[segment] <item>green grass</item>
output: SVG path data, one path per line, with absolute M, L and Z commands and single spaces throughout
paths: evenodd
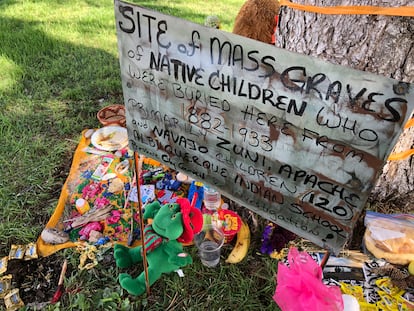
M 65 284 L 67 289 L 71 294 L 66 295 L 59 305 L 68 307 L 74 310 L 124 310 L 236 310 L 278 310 L 277 306 L 272 299 L 275 288 L 276 261 L 255 254 L 254 247 L 258 247 L 257 240 L 248 255 L 243 262 L 236 265 L 231 265 L 224 263 L 224 259 L 232 248 L 228 245 L 223 251 L 220 267 L 213 268 L 204 267 L 197 259 L 196 251 L 193 246 L 185 248 L 195 260 L 193 264 L 183 269 L 185 275 L 183 279 L 174 273 L 162 276 L 151 288 L 151 294 L 138 297 L 128 295 L 119 285 L 116 278 L 120 271 L 114 267 L 113 262 L 106 263 L 103 258 L 97 267 L 92 270 L 72 273 Z M 126 270 L 135 276 L 142 272 L 142 267 Z M 72 262 L 76 266 L 76 259 L 72 257 Z M 107 251 L 108 256 L 112 255 L 112 251 Z M 66 249 L 67 256 L 72 252 Z
M 26 244 L 36 240 L 57 204 L 61 188 L 68 174 L 73 154 L 82 130 L 100 126 L 95 116 L 99 109 L 110 104 L 123 102 L 122 96 L 113 5 L 113 1 L 9 0 L 1 0 L 0 5 L 0 160 L 2 167 L 0 174 L 0 257 L 6 256 L 12 244 Z M 196 259 L 194 264 L 185 268 L 186 277 L 180 278 L 175 274 L 166 275 L 151 287 L 151 296 L 136 297 L 128 295 L 118 284 L 117 277 L 120 272 L 115 266 L 111 249 L 100 256 L 98 266 L 91 270 L 78 271 L 79 255 L 74 249 L 63 250 L 57 255 L 70 259 L 69 270 L 65 284 L 68 291 L 57 305 L 45 307 L 51 310 L 275 310 L 276 306 L 272 299 L 275 287 L 274 276 L 277 262 L 257 254 L 260 243 L 260 232 L 256 232 L 248 257 L 239 265 L 226 265 L 223 260 L 229 249 L 224 250 L 222 265 L 216 269 L 206 269 Z M 205 16 L 214 14 L 221 18 L 223 31 L 231 31 L 234 19 L 244 0 L 220 1 L 211 0 L 195 1 L 179 1 L 158 0 L 154 1 L 139 1 L 140 5 L 198 23 L 203 23 Z M 189 246 L 188 251 L 196 258 L 195 250 Z M 137 267 L 132 273 L 138 274 L 141 267 Z

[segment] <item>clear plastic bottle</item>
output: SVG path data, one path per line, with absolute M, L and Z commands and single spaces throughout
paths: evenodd
M 203 200 L 205 208 L 209 211 L 214 212 L 215 212 L 220 208 L 221 204 L 221 193 L 212 188 L 204 185 L 204 193 Z

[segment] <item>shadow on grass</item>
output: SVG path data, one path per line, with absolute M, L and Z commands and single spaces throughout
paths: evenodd
M 104 50 L 77 45 L 53 38 L 38 30 L 39 23 L 3 17 L 0 22 L 0 55 L 13 62 L 20 77 L 16 81 L 17 86 L 5 95 L 16 96 L 19 92 L 33 99 L 46 99 L 52 97 L 58 97 L 62 99 L 77 100 L 93 99 L 104 95 L 108 93 L 120 91 L 120 79 L 118 59 Z
M 3 91 L 4 96 L 28 96 L 32 99 L 44 100 L 51 97 L 69 100 L 88 100 L 102 98 L 111 93 L 119 94 L 121 90 L 119 63 L 118 58 L 114 56 L 118 47 L 114 46 L 114 55 L 103 50 L 74 44 L 60 39 L 54 38 L 39 30 L 42 23 L 35 21 L 27 21 L 3 16 L 0 21 L 0 54 L 12 62 L 20 78 L 15 80 L 15 86 L 8 90 Z M 150 9 L 174 16 L 184 16 L 191 21 L 203 23 L 205 15 L 193 13 L 189 10 L 184 10 L 176 6 L 171 7 L 160 5 L 155 1 L 143 1 L 138 4 Z M 103 25 L 101 19 L 86 21 L 75 21 L 77 30 L 87 36 L 87 30 L 94 27 L 88 23 L 96 23 L 97 33 L 104 27 L 112 27 Z M 104 33 L 111 32 L 115 36 L 115 25 L 112 29 L 104 29 Z M 97 7 L 96 2 L 88 1 L 88 6 Z M 5 73 L 6 78 L 13 79 Z M 14 2 L 8 1 L 9 6 Z M 0 8 L 7 6 L 3 3 Z
M 0 149 L 2 168 L 0 175 L 2 192 L 0 203 L 9 211 L 0 213 L 0 219 L 16 219 L 15 223 L 11 223 L 3 229 L 10 231 L 9 227 L 14 225 L 17 235 L 3 235 L 7 240 L 6 247 L 20 239 L 29 240 L 44 223 L 49 213 L 48 208 L 53 208 L 70 167 L 72 155 L 82 129 L 100 126 L 95 115 L 103 105 L 122 101 L 119 61 L 117 57 L 116 34 L 114 25 L 108 17 L 99 19 L 99 14 L 68 21 L 58 16 L 44 20 L 38 16 L 39 12 L 30 12 L 30 8 L 37 5 L 46 7 L 51 10 L 50 17 L 65 6 L 63 12 L 72 6 L 59 1 L 27 3 L 0 1 L 0 33 L 0 106 L 2 110 L 0 117 L 2 142 Z M 154 2 L 147 3 L 147 7 L 172 15 L 185 16 L 194 20 L 203 19 L 202 15 L 158 5 Z M 111 43 L 103 42 L 102 46 L 108 50 L 86 46 L 89 42 L 85 39 L 78 40 L 86 45 L 69 42 L 78 36 L 95 38 L 108 35 L 115 45 L 111 54 Z M 114 9 L 109 5 L 88 1 L 90 8 L 102 7 L 101 13 L 105 14 Z M 12 5 L 14 10 L 26 10 L 26 18 L 10 17 L 7 12 Z M 73 34 L 70 30 L 55 31 L 56 27 L 73 29 Z M 25 215 L 21 215 L 22 210 L 26 211 Z M 11 154 L 14 160 L 9 161 Z
M 121 85 L 118 59 L 112 54 L 103 50 L 75 44 L 51 36 L 40 30 L 42 23 L 1 16 L 0 22 L 0 105 L 2 113 L 0 115 L 0 135 L 1 139 L 0 154 L 2 169 L 0 174 L 1 186 L 0 204 L 4 207 L 0 213 L 0 219 L 3 224 L 0 228 L 0 233 L 4 239 L 0 249 L 6 253 L 11 244 L 26 243 L 36 238 L 50 213 L 49 209 L 54 208 L 66 175 L 69 171 L 73 151 L 82 129 L 100 126 L 95 116 L 104 101 L 121 100 Z M 0 10 L 6 7 L 3 1 Z M 10 228 L 13 228 L 15 234 L 11 234 Z

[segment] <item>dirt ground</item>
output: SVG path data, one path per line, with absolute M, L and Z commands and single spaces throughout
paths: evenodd
M 5 275 L 12 274 L 12 288 L 19 288 L 19 295 L 25 304 L 29 303 L 40 304 L 51 300 L 58 286 L 58 282 L 62 265 L 61 257 L 55 255 L 26 261 L 17 259 L 9 260 Z

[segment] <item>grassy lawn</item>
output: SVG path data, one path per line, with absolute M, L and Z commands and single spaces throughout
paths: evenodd
M 34 242 L 47 222 L 57 203 L 61 188 L 68 174 L 73 154 L 83 129 L 100 127 L 95 115 L 99 109 L 110 104 L 123 102 L 122 95 L 114 20 L 113 1 L 3 0 L 0 4 L 0 160 L 2 166 L 0 173 L 0 257 L 7 256 L 12 245 Z M 117 277 L 119 273 L 112 258 L 112 249 L 100 255 L 98 266 L 90 270 L 78 271 L 79 254 L 71 249 L 62 251 L 42 262 L 45 269 L 54 262 L 60 267 L 63 257 L 69 258 L 69 267 L 65 284 L 67 291 L 58 304 L 45 307 L 51 310 L 277 310 L 272 298 L 275 287 L 274 276 L 277 262 L 258 253 L 261 231 L 254 233 L 249 255 L 241 264 L 235 265 L 222 264 L 218 269 L 206 269 L 197 261 L 185 270 L 186 277 L 182 278 L 175 274 L 165 276 L 152 287 L 150 296 L 136 297 L 128 295 L 118 284 Z M 231 32 L 233 21 L 244 0 L 213 1 L 158 0 L 154 1 L 139 1 L 140 5 L 198 23 L 203 23 L 205 16 L 213 14 L 220 17 L 223 30 Z M 195 257 L 195 249 L 189 248 L 189 252 Z M 55 278 L 60 271 L 53 270 Z M 25 304 L 30 304 L 26 294 Z

